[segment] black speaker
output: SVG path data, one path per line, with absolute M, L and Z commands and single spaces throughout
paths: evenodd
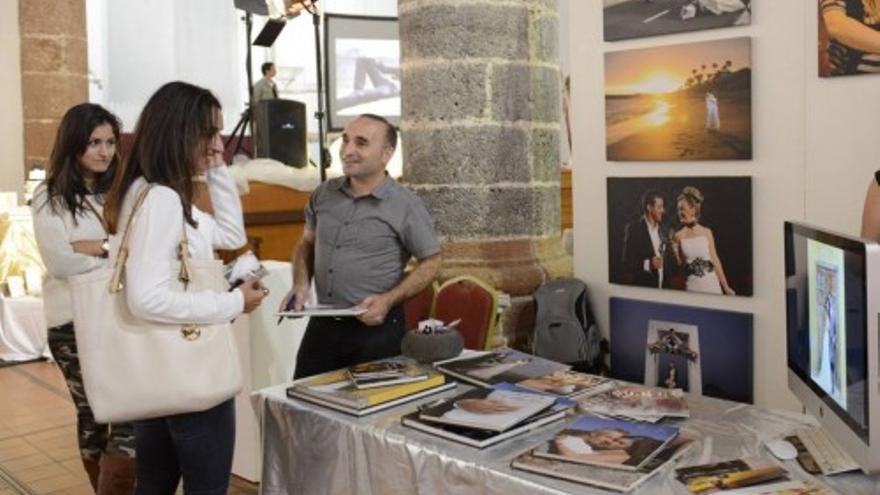
M 280 99 L 271 99 L 258 102 L 253 105 L 253 112 L 256 154 L 257 158 L 271 158 L 293 167 L 302 168 L 308 163 L 307 148 L 306 109 L 304 103 L 292 100 Z

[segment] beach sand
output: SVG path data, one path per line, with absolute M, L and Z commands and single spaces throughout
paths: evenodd
M 752 158 L 751 133 L 751 109 L 748 94 L 722 94 L 718 95 L 721 127 L 717 130 L 705 129 L 706 117 L 705 103 L 702 95 L 668 95 L 663 98 L 670 103 L 669 120 L 661 125 L 649 127 L 606 147 L 607 159 L 611 161 L 684 161 L 707 160 L 746 160 Z

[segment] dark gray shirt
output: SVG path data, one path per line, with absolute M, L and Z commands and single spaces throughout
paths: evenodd
M 316 232 L 314 270 L 317 295 L 319 303 L 347 306 L 358 304 L 368 296 L 386 292 L 399 284 L 403 278 L 404 269 L 411 256 L 421 259 L 439 253 L 439 242 L 433 228 L 431 219 L 421 200 L 414 194 L 386 175 L 385 180 L 368 195 L 357 198 L 353 196 L 345 177 L 332 179 L 320 185 L 312 194 L 305 211 L 306 227 Z

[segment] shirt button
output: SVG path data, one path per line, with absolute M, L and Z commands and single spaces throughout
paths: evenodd
M 345 221 L 344 224 L 346 226 L 348 226 L 350 222 L 349 221 Z
M 328 271 L 331 274 L 335 271 L 331 268 L 329 268 Z
M 328 297 L 332 297 L 332 292 L 328 292 L 327 295 Z
M 336 245 L 336 248 L 337 250 L 341 248 L 341 245 Z

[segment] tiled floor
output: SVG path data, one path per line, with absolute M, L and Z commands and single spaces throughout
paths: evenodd
M 54 363 L 46 362 L 35 362 L 0 368 L 0 495 L 27 494 L 84 495 L 93 493 L 79 459 L 75 429 L 75 411 L 62 377 Z M 228 494 L 235 495 L 257 494 L 257 486 L 234 477 Z

